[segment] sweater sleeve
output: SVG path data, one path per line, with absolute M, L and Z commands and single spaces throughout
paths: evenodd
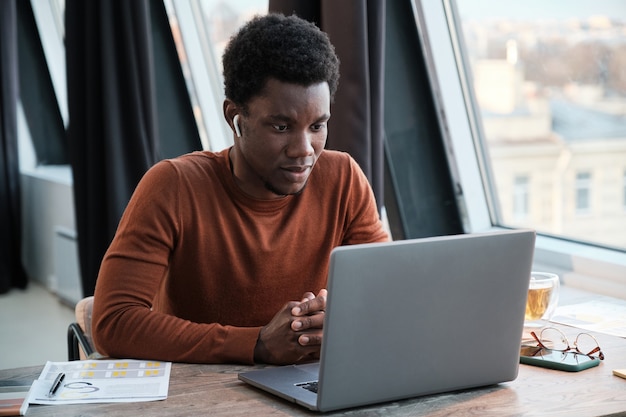
M 172 166 L 165 161 L 153 166 L 140 182 L 123 215 L 116 234 L 102 261 L 95 292 L 93 318 L 94 343 L 98 352 L 110 357 L 160 360 L 178 362 L 203 363 L 253 363 L 254 349 L 261 327 L 239 327 L 222 325 L 215 323 L 196 323 L 153 309 L 153 302 L 168 272 L 168 262 L 176 243 L 179 225 L 179 214 L 176 205 L 176 176 L 172 174 Z

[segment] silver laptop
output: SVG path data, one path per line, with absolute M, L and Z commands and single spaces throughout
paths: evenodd
M 495 384 L 515 379 L 517 375 L 526 299 L 534 249 L 535 232 L 530 230 L 508 231 L 470 234 L 338 247 L 331 254 L 328 285 L 329 289 L 320 362 L 308 364 L 267 368 L 240 373 L 241 380 L 313 410 L 327 411 Z

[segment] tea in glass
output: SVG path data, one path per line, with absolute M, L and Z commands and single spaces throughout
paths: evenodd
M 558 303 L 559 281 L 558 275 L 552 273 L 542 272 L 531 272 L 525 315 L 525 326 L 530 327 L 540 327 L 551 318 Z

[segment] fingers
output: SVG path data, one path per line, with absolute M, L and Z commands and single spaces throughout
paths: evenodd
M 303 296 L 301 302 L 306 302 L 312 300 L 316 297 L 314 293 L 310 292 L 306 292 Z
M 326 289 L 322 289 L 316 297 L 311 293 L 306 293 L 303 298 L 302 302 L 298 305 L 292 308 L 291 313 L 297 317 L 304 316 L 324 311 L 326 307 L 327 291 Z
M 319 329 L 323 327 L 324 317 L 323 311 L 309 316 L 299 317 L 293 320 L 291 324 L 292 330 L 297 331 L 301 331 L 309 329 Z
M 317 296 L 309 292 L 304 295 L 302 301 L 299 305 L 293 307 L 291 311 L 292 315 L 296 317 L 291 324 L 292 331 L 303 333 L 298 336 L 298 343 L 302 346 L 320 346 L 322 342 L 322 334 L 321 330 L 323 326 L 326 306 L 327 293 L 327 289 L 321 289 Z
M 320 333 L 309 333 L 301 335 L 298 339 L 298 343 L 302 346 L 320 346 L 322 343 L 322 334 Z
M 297 331 L 301 331 L 309 329 L 321 329 L 323 325 L 325 307 L 326 309 L 327 290 L 322 289 L 317 296 L 310 292 L 305 294 L 301 303 L 292 307 L 291 314 L 297 318 L 292 321 L 291 326 L 292 330 Z

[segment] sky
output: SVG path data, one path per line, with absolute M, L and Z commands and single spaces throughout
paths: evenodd
M 626 20 L 626 0 L 457 0 L 457 6 L 462 18 L 472 18 L 485 16 L 504 17 L 516 17 L 521 19 L 552 18 L 560 19 L 579 18 L 584 18 L 596 15 L 603 15 L 616 18 L 622 21 Z

